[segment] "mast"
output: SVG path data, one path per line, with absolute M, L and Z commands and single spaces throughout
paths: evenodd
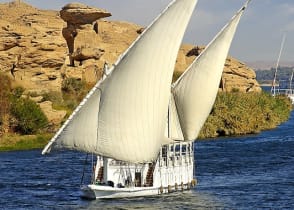
M 275 72 L 274 71 L 274 76 L 272 84 L 271 91 L 272 95 L 275 96 L 276 94 L 276 83 L 277 73 L 280 61 L 281 56 L 284 46 L 284 45 L 286 38 L 286 34 L 284 34 L 282 40 L 279 53 L 278 58 L 276 65 Z
M 167 136 L 170 140 L 171 136 L 171 100 L 170 100 L 168 108 L 168 112 L 167 125 Z

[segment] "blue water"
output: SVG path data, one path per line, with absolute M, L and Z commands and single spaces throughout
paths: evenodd
M 88 201 L 80 199 L 79 187 L 86 154 L 67 151 L 53 153 L 47 156 L 42 156 L 39 150 L 0 153 L 0 209 L 294 209 L 294 113 L 293 111 L 290 120 L 276 129 L 245 137 L 221 138 L 213 140 L 198 141 L 195 145 L 195 155 L 197 167 L 197 178 L 199 183 L 197 187 L 189 192 L 145 198 Z M 85 177 L 89 177 L 88 171 Z M 90 157 L 88 163 L 92 162 Z

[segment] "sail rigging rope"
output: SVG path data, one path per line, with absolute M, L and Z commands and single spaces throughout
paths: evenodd
M 95 170 L 97 170 L 93 167 L 95 167 L 94 164 L 94 155 L 92 152 L 92 155 L 91 160 L 92 158 L 91 163 L 92 173 L 91 182 L 94 183 L 95 183 Z
M 85 172 L 85 169 L 88 157 L 88 152 L 86 155 L 86 158 L 84 162 L 83 171 L 80 184 L 81 186 L 83 183 L 84 176 Z

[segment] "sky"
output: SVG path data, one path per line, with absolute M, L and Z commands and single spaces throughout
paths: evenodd
M 281 56 L 281 65 L 286 62 L 294 62 L 294 0 L 252 0 L 244 14 L 241 20 L 231 47 L 230 55 L 244 62 L 265 61 L 269 61 L 276 62 L 278 56 L 283 35 L 286 34 L 285 46 Z M 191 44 L 206 45 L 243 5 L 246 0 L 198 0 L 198 2 L 185 35 L 183 42 Z M 135 23 L 146 27 L 169 3 L 172 0 L 75 0 L 81 3 L 104 9 L 112 13 L 111 20 L 122 20 Z M 65 4 L 75 1 L 65 0 L 22 0 L 40 9 L 49 9 L 60 10 Z M 9 0 L 0 0 L 0 3 L 9 2 Z

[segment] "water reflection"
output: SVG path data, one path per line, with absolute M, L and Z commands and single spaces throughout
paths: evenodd
M 217 198 L 213 196 L 206 193 L 203 193 L 192 190 L 192 191 L 181 193 L 175 193 L 168 195 L 162 195 L 149 197 L 145 197 L 120 199 L 105 199 L 97 200 L 87 203 L 89 204 L 83 208 L 90 209 L 97 209 L 97 207 L 104 209 L 221 209 L 225 208 L 224 204 L 217 200 Z

